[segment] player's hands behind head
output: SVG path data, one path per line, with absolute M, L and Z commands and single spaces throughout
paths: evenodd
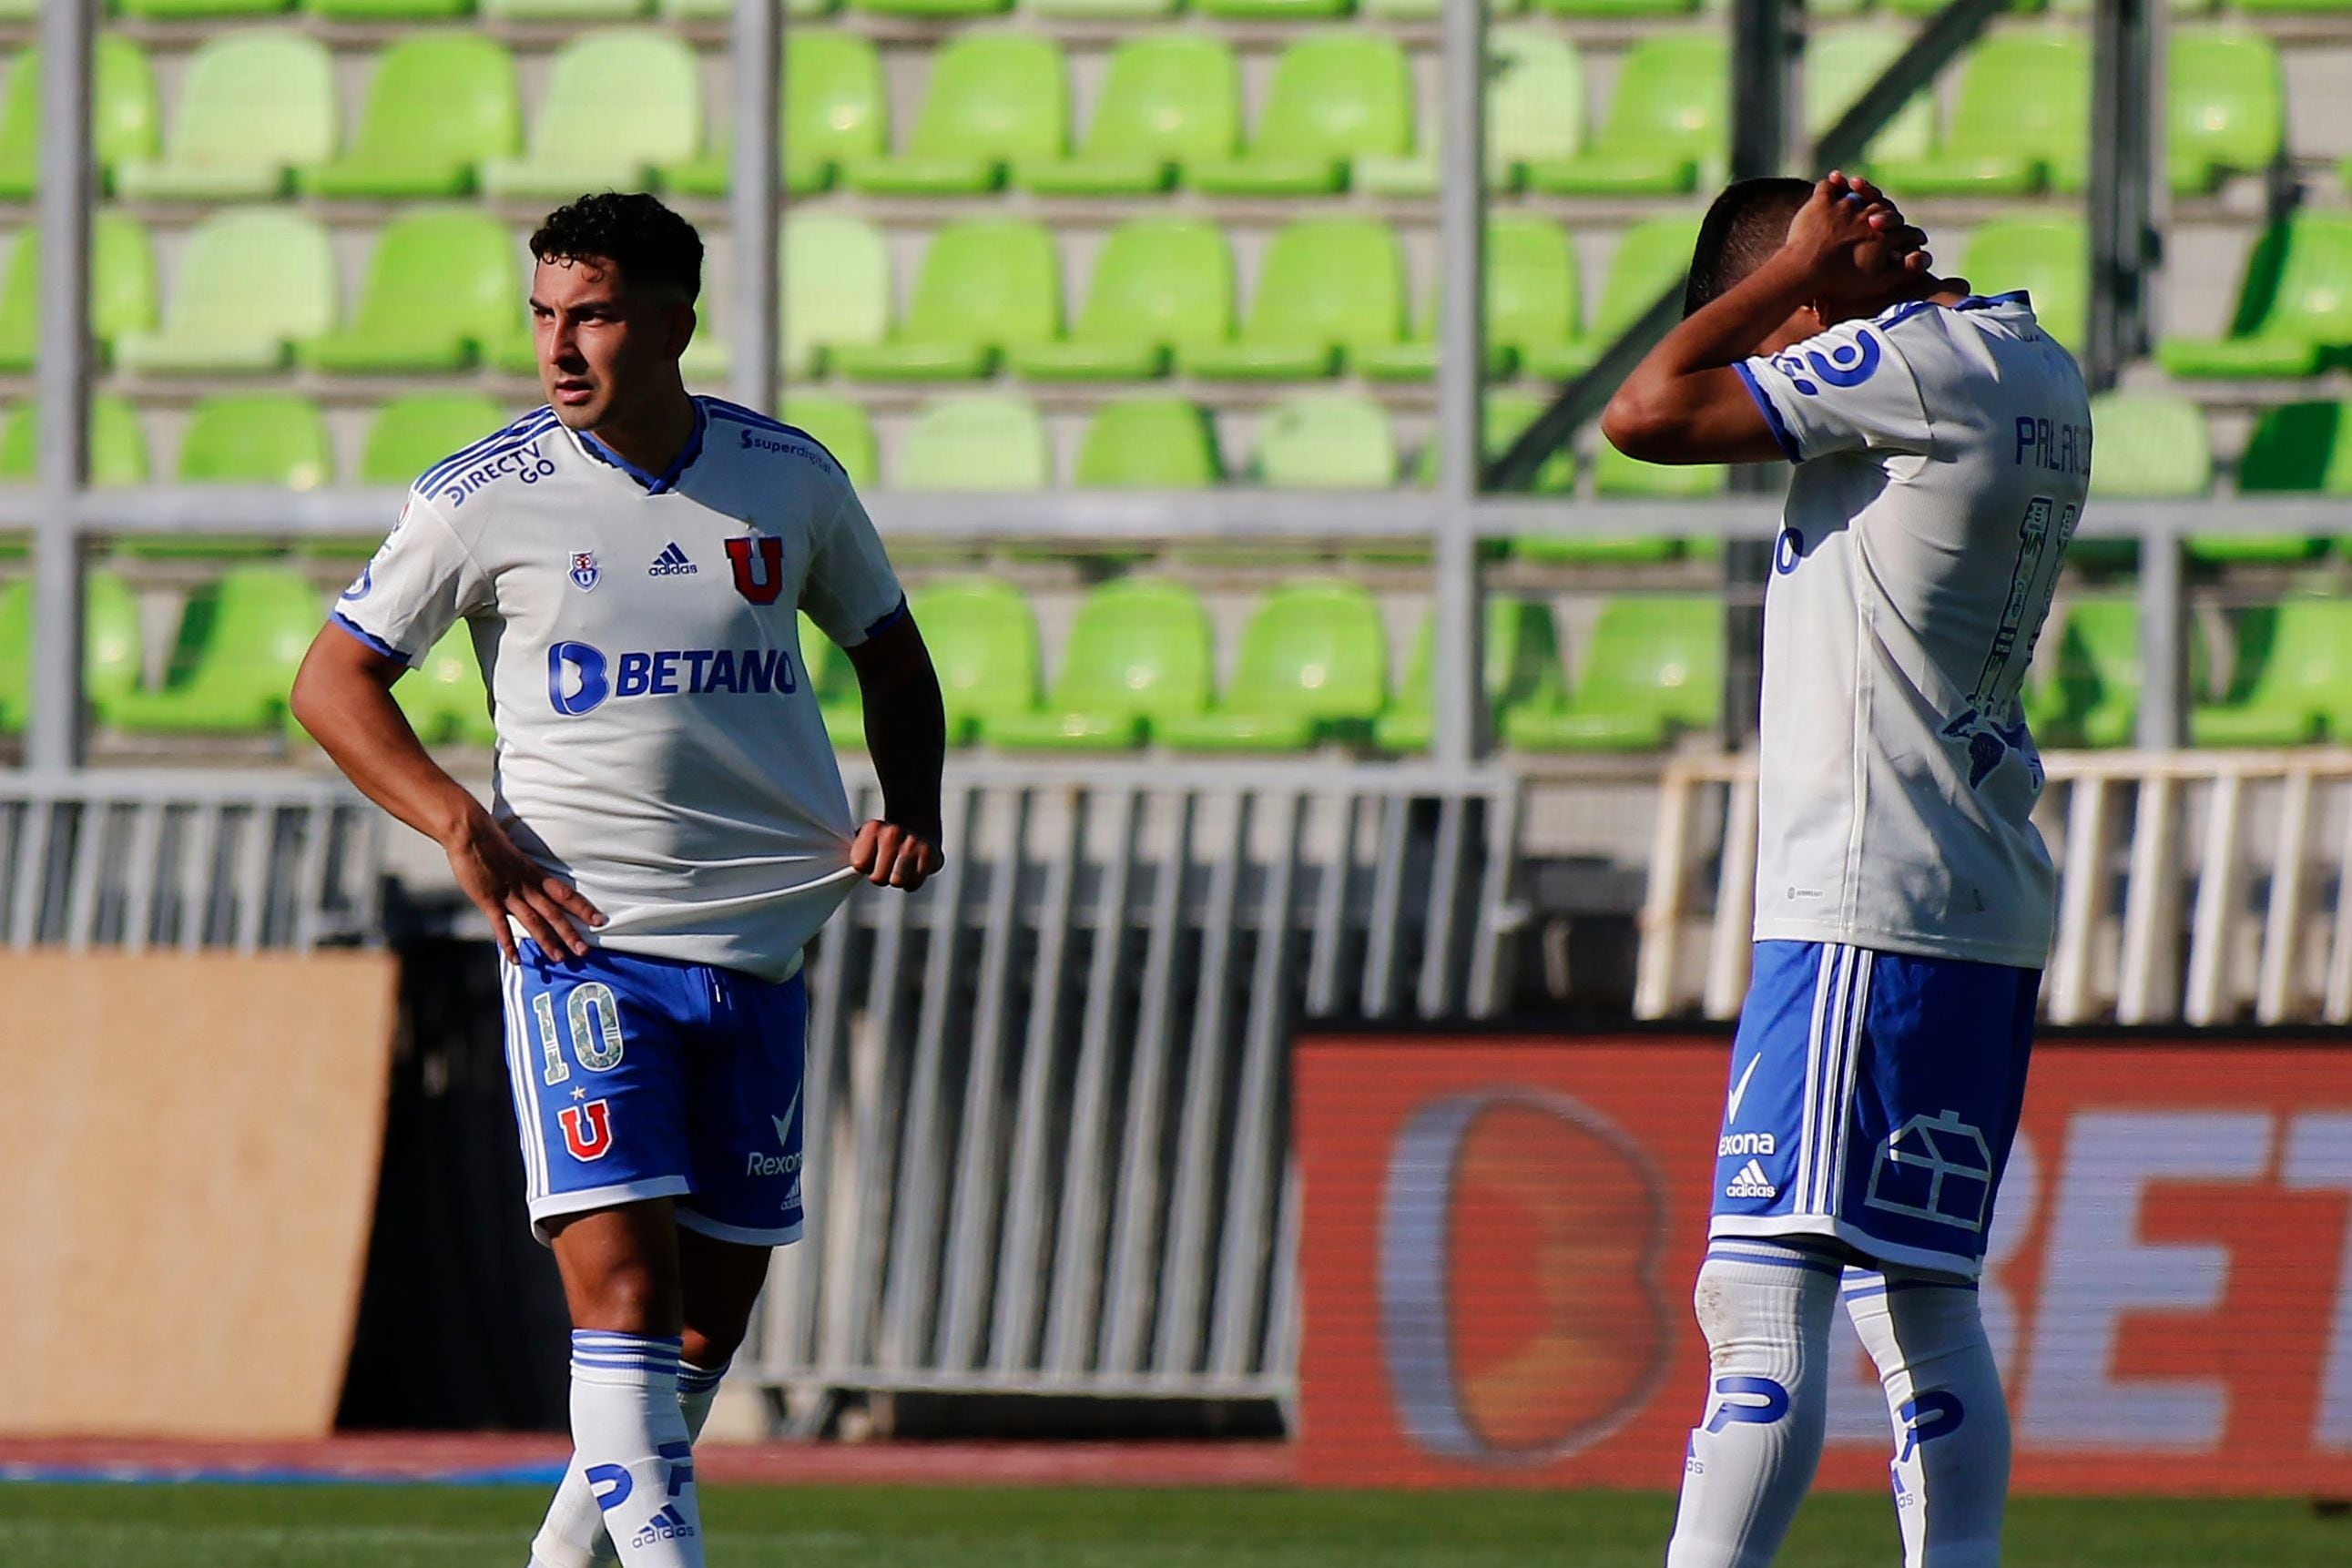
M 1801 268 L 1818 299 L 1845 304 L 1862 304 L 1904 294 L 1933 282 L 1925 232 L 1907 223 L 1894 203 L 1866 179 L 1835 171 L 1818 183 L 1811 196 L 1792 220 L 1784 249 Z
M 579 930 L 604 925 L 606 918 L 573 887 L 547 873 L 520 851 L 487 812 L 477 808 L 443 844 L 458 887 L 488 921 L 499 950 L 509 963 L 519 960 L 512 927 L 518 924 L 551 960 L 583 955 L 589 949 Z
M 912 891 L 944 867 L 944 857 L 938 845 L 936 834 L 927 837 L 887 820 L 869 820 L 861 826 L 853 840 L 850 857 L 851 866 L 872 885 Z

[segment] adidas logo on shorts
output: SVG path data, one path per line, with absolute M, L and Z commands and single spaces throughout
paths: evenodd
M 674 1505 L 665 1505 L 633 1539 L 632 1546 L 641 1548 L 664 1541 L 694 1537 L 698 1532 L 695 1527 L 685 1520 Z
M 1771 1199 L 1777 1196 L 1778 1189 L 1769 1179 L 1758 1161 L 1750 1158 L 1724 1190 L 1726 1197 Z
M 656 577 L 693 574 L 699 569 L 685 553 L 677 543 L 673 541 L 667 545 L 649 568 L 648 575 Z

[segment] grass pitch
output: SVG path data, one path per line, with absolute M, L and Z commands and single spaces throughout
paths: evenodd
M 719 1567 L 862 1568 L 1655 1568 L 1671 1519 L 1673 1500 L 1662 1494 L 1449 1494 L 916 1489 L 799 1489 L 713 1486 L 704 1491 L 705 1521 Z M 28 1485 L 0 1486 L 0 1564 L 32 1568 L 520 1568 L 544 1498 L 523 1488 Z M 2352 1563 L 2352 1519 L 2319 1517 L 2300 1502 L 2023 1500 L 2011 1505 L 2008 1568 L 2321 1568 Z M 1900 1560 L 1890 1508 L 1880 1497 L 1831 1496 L 1809 1503 L 1782 1561 L 1810 1568 L 1885 1568 Z

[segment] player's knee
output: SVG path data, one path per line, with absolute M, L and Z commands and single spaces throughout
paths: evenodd
M 677 1331 L 680 1317 L 676 1279 L 648 1261 L 632 1259 L 612 1263 L 591 1279 L 581 1281 L 573 1288 L 575 1326 L 640 1334 L 665 1334 Z
M 709 1368 L 721 1367 L 733 1357 L 748 1332 L 748 1318 L 716 1323 L 690 1317 L 684 1330 L 681 1358 L 688 1365 Z

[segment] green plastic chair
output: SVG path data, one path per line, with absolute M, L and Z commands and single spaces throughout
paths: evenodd
M 1332 374 L 1361 349 L 1394 343 L 1403 333 L 1403 256 L 1394 233 L 1378 220 L 1338 216 L 1300 220 L 1276 233 L 1263 254 L 1255 296 L 1237 338 L 1228 342 L 1179 344 L 1176 362 L 1186 374 L 1213 379 L 1301 380 Z
M 877 343 L 835 343 L 828 353 L 835 372 L 856 378 L 887 380 L 952 380 L 988 375 L 1005 351 L 1058 337 L 1061 319 L 1058 258 L 1052 240 L 1042 225 L 1024 220 L 986 219 L 951 225 L 936 232 L 925 255 L 909 308 L 896 336 Z
M 880 15 L 943 18 L 961 18 L 995 15 L 1010 9 L 1012 0 L 854 0 L 856 9 Z
M 327 234 L 315 219 L 279 207 L 224 209 L 193 229 L 178 263 L 176 284 L 160 332 L 126 332 L 120 336 L 115 353 L 124 368 L 157 376 L 276 370 L 287 364 L 291 342 L 319 336 L 334 327 L 337 276 Z
M 1490 725 L 1498 730 L 1514 712 L 1555 712 L 1566 700 L 1566 687 L 1556 626 L 1549 606 L 1540 601 L 1491 593 L 1486 598 L 1482 682 L 1489 708 Z M 1434 614 L 1423 617 L 1409 658 L 1405 679 L 1392 705 L 1374 722 L 1374 743 L 1382 751 L 1398 753 L 1425 752 L 1433 739 Z
M 1141 219 L 1114 228 L 1097 254 L 1088 296 L 1067 340 L 1025 343 L 1010 351 L 1009 360 L 1022 376 L 1042 380 L 1137 380 L 1159 375 L 1166 370 L 1173 352 L 1188 345 L 1219 345 L 1230 340 L 1234 323 L 1234 267 L 1223 234 L 1215 225 L 1190 219 Z
M 151 476 L 147 439 L 137 409 L 129 400 L 116 395 L 100 394 L 91 399 L 88 459 L 89 480 L 96 487 L 148 484 Z M 28 483 L 37 478 L 39 447 L 37 409 L 28 405 L 12 414 L 0 436 L 0 479 Z
M 870 420 L 863 405 L 843 399 L 808 395 L 795 395 L 783 399 L 780 418 L 814 437 L 840 464 L 854 487 L 863 490 L 876 483 L 879 471 L 877 441 Z
M 1581 17 L 1663 17 L 1685 15 L 1698 8 L 1701 0 L 1535 0 L 1540 9 L 1551 15 Z
M 1352 582 L 1320 579 L 1287 583 L 1266 596 L 1244 629 L 1232 679 L 1218 704 L 1203 712 L 1174 715 L 1160 721 L 1155 737 L 1176 751 L 1215 752 L 1296 752 L 1327 741 L 1369 740 L 1372 723 L 1387 704 L 1388 647 L 1380 606 L 1372 595 Z
M 1938 0 L 1879 0 L 1885 8 L 1897 16 L 1928 16 L 1944 8 Z M 2011 0 L 2005 10 L 2013 15 L 2037 13 L 2045 9 L 2044 0 Z M 2051 6 L 2052 9 L 2063 9 L 2063 6 Z M 2082 8 L 2087 9 L 2087 3 Z
M 1024 188 L 1045 195 L 1094 196 L 1151 194 L 1168 189 L 1186 166 L 1231 159 L 1238 142 L 1241 121 L 1239 70 L 1233 53 L 1224 41 L 1203 34 L 1180 32 L 1134 37 L 1123 41 L 1109 57 L 1092 121 L 1076 154 L 1067 158 L 1021 158 L 1013 163 L 1012 181 Z
M 803 613 L 798 616 L 799 637 L 804 674 L 810 689 L 815 695 L 830 744 L 837 751 L 853 752 L 864 749 L 865 738 L 862 695 L 854 668 L 845 653 Z
M 2226 701 L 2192 708 L 2189 726 L 2191 743 L 2198 746 L 2288 746 L 2352 738 L 2352 606 L 2337 599 L 2290 599 L 2272 608 L 2249 611 L 2238 618 L 2239 676 Z
M 1317 489 L 1387 488 L 1396 482 L 1400 461 L 1387 413 L 1375 401 L 1352 394 L 1308 394 L 1286 398 L 1265 410 L 1259 426 L 1255 465 L 1259 480 L 1275 489 Z
M 846 32 L 792 27 L 785 30 L 784 76 L 779 107 L 782 135 L 783 177 L 786 194 L 799 195 L 823 191 L 834 183 L 840 164 L 849 160 L 879 158 L 885 151 L 888 121 L 888 99 L 879 56 L 872 40 Z M 719 198 L 731 188 L 731 155 L 722 141 L 706 154 L 664 167 L 661 177 L 665 189 L 680 195 Z
M 2278 161 L 2284 150 L 2285 110 L 2283 69 L 2276 47 L 2265 35 L 2242 27 L 2181 28 L 2172 30 L 2167 40 L 2167 168 L 2173 191 L 2191 195 L 2212 189 L 2225 174 L 2263 171 Z
M 1089 595 L 1074 616 L 1053 689 L 1040 710 L 983 715 L 979 732 L 992 745 L 1020 751 L 1098 751 L 1128 748 L 1156 734 L 1159 724 L 1172 717 L 1201 712 L 1208 706 L 1214 666 L 1210 625 L 1200 601 L 1188 586 L 1162 579 L 1138 576 L 1111 581 Z
M 161 160 L 128 160 L 115 173 L 115 184 L 122 195 L 147 200 L 253 201 L 272 198 L 289 191 L 293 168 L 321 163 L 332 155 L 338 137 L 339 117 L 331 57 L 322 44 L 299 34 L 264 29 L 226 33 L 205 41 L 192 56 L 178 95 L 176 114 Z
M 1528 344 L 1525 353 L 1528 368 L 1546 379 L 1567 380 L 1583 372 L 1667 289 L 1680 290 L 1686 279 L 1698 229 L 1696 217 L 1678 216 L 1646 220 L 1624 230 L 1612 256 L 1599 304 L 1585 334 L 1559 344 Z
M 1490 218 L 1485 249 L 1484 326 L 1489 376 L 1508 376 L 1523 357 L 1562 347 L 1576 336 L 1581 312 L 1575 252 L 1566 228 L 1551 219 L 1533 215 L 1504 213 Z M 1442 279 L 1434 283 L 1417 332 L 1405 342 L 1360 349 L 1354 357 L 1360 373 L 1378 380 L 1431 380 L 1437 370 L 1436 321 Z
M 1239 156 L 1188 161 L 1182 174 L 1188 185 L 1210 195 L 1275 197 L 1312 195 L 1343 189 L 1352 160 L 1364 156 L 1399 156 L 1408 152 L 1413 141 L 1413 89 L 1410 64 L 1401 45 L 1387 36 L 1336 29 L 1291 45 L 1277 58 L 1265 94 L 1255 135 Z
M 1346 16 L 1353 0 L 1193 0 L 1195 8 L 1204 15 L 1227 18 L 1299 21 Z
M 646 189 L 657 168 L 689 161 L 700 152 L 703 137 L 700 68 L 689 46 L 670 31 L 625 26 L 592 32 L 568 41 L 554 54 L 549 83 L 522 158 L 485 158 L 480 168 L 481 187 L 492 196 L 566 201 L 589 189 Z
M 2166 339 L 2158 344 L 2158 361 L 2175 376 L 2197 378 L 2288 378 L 2312 375 L 2352 342 L 2352 219 L 2326 214 L 2304 213 L 2264 230 L 2250 252 L 2231 330 L 2220 340 Z
M 1504 389 L 1485 394 L 1481 447 L 1487 460 L 1501 456 L 1548 405 L 1546 400 L 1530 393 Z M 1564 495 L 1573 493 L 1577 466 L 1573 448 L 1563 447 L 1556 449 L 1538 470 L 1529 493 Z M 1433 489 L 1442 478 L 1441 445 L 1434 429 L 1421 448 L 1414 472 L 1415 484 Z
M 170 21 L 225 18 L 272 15 L 291 9 L 294 0 L 120 0 L 119 9 L 126 16 L 150 21 Z
M 2305 493 L 2352 495 L 2352 443 L 2345 439 L 2347 405 L 2327 401 L 2270 406 L 2258 418 L 2239 461 L 2237 489 L 2241 494 Z M 2192 539 L 2191 554 L 2206 560 L 2288 562 L 2305 560 L 2325 549 L 2321 540 L 2292 535 L 2217 535 Z M 2099 467 L 2112 464 L 2108 447 L 2101 447 Z
M 1027 490 L 1045 489 L 1052 484 L 1051 451 L 1042 418 L 1034 405 L 1016 397 L 986 395 L 943 399 L 923 408 L 901 439 L 898 459 L 899 488 L 909 490 Z
M 114 172 L 129 162 L 154 159 L 160 147 L 161 102 L 152 65 L 141 46 L 119 34 L 102 31 L 97 37 L 92 120 L 92 148 L 107 185 L 110 185 Z M 5 107 L 0 107 L 0 200 L 29 201 L 37 189 L 42 130 L 39 50 L 27 49 L 15 57 L 7 73 Z
M 1027 0 L 1024 8 L 1029 14 L 1047 18 L 1118 21 L 1140 24 L 1168 18 L 1181 8 L 1181 0 Z
M 1871 170 L 1887 188 L 1910 195 L 2028 194 L 2047 185 L 2063 192 L 2080 191 L 2087 175 L 2091 72 L 2089 47 L 2080 29 L 2059 28 L 1993 35 L 1976 46 L 1964 64 L 1952 116 L 1940 154 L 1915 159 L 1874 157 Z
M 331 20 L 347 22 L 382 21 L 415 23 L 467 17 L 474 13 L 476 0 L 302 0 L 302 9 L 313 16 Z M 435 195 L 450 194 L 436 190 Z
M 1555 34 L 1524 27 L 1497 27 L 1489 33 L 1486 145 L 1489 187 L 1497 192 L 1515 191 L 1522 184 L 1529 162 L 1572 158 L 1582 149 L 1585 135 L 1584 85 L 1581 63 L 1572 41 Z M 1377 195 L 1429 198 L 1438 192 L 1441 160 L 1440 138 L 1433 126 L 1414 151 L 1402 155 L 1364 154 L 1352 161 L 1352 187 Z
M 1712 729 L 1721 722 L 1725 633 L 1720 605 L 1711 598 L 1658 596 L 1617 598 L 1605 603 L 1596 619 L 1582 663 L 1582 673 L 1566 704 L 1552 711 L 1521 710 L 1504 716 L 1503 733 L 1512 746 L 1531 751 L 1634 751 L 1659 748 L 1682 731 Z
M 136 599 L 121 577 L 112 572 L 92 571 L 83 575 L 83 680 L 86 704 L 98 712 L 137 685 L 142 668 L 141 625 Z M 0 586 L 0 733 L 21 733 L 29 717 L 32 660 L 35 644 L 32 583 L 21 578 Z
M 279 393 L 227 394 L 197 401 L 181 437 L 175 477 L 184 483 L 277 486 L 304 491 L 331 483 L 336 474 L 331 441 L 321 409 L 307 396 Z M 278 543 L 266 536 L 148 533 L 126 536 L 116 544 L 121 554 L 155 559 L 219 559 L 278 554 Z
M 424 212 L 399 218 L 380 232 L 357 310 L 350 327 L 298 344 L 297 360 L 304 368 L 328 374 L 427 374 L 457 370 L 473 363 L 481 346 L 521 333 L 517 250 L 503 225 L 474 209 Z
M 993 716 L 1028 716 L 1039 708 L 1042 662 L 1037 626 L 1027 599 L 1018 588 L 995 577 L 968 575 L 935 579 L 910 595 L 910 610 L 929 651 L 940 688 L 950 745 L 971 743 Z
M 2088 235 L 2083 220 L 2072 216 L 2019 216 L 1984 222 L 1971 234 L 1963 248 L 1958 271 L 1982 294 L 2027 289 L 2041 328 L 2071 352 L 2080 352 L 2086 341 L 2087 302 L 2090 265 Z
M 152 331 L 157 321 L 157 262 L 148 231 L 141 223 L 120 212 L 100 210 L 92 216 L 89 314 L 92 331 L 101 353 L 110 353 L 124 336 Z M 0 288 L 0 372 L 25 374 L 35 369 L 39 321 L 40 266 L 38 229 L 28 227 L 18 230 Z
M 114 728 L 131 733 L 271 734 L 283 729 L 292 679 L 324 616 L 321 595 L 300 574 L 274 567 L 245 566 L 227 569 L 215 582 L 194 592 L 185 604 L 164 683 L 160 688 L 128 690 L 102 705 L 101 715 Z
M 649 0 L 477 0 L 483 15 L 493 19 L 517 21 L 565 21 L 580 23 L 627 21 L 644 16 L 649 8 Z
M 1527 163 L 1527 183 L 1539 191 L 1575 195 L 1668 194 L 1691 191 L 1704 172 L 1710 177 L 1727 156 L 1727 126 L 1728 79 L 1725 40 L 1718 31 L 1659 32 L 1643 37 L 1625 53 L 1606 119 L 1585 152 L 1568 157 L 1531 159 Z
M 875 195 L 953 195 L 993 190 L 1003 184 L 1007 165 L 1016 161 L 1057 159 L 1066 152 L 1068 127 L 1067 79 L 1060 47 L 1045 38 L 1024 33 L 979 32 L 960 36 L 937 50 L 921 110 L 904 148 L 896 155 L 851 157 L 843 161 L 844 182 L 852 188 Z
M 455 31 L 428 33 L 394 42 L 376 60 L 355 141 L 342 156 L 295 171 L 298 188 L 305 195 L 322 197 L 391 200 L 465 195 L 474 191 L 477 166 L 488 160 L 512 157 L 520 148 L 522 117 L 515 63 L 507 47 L 487 37 Z
M 871 346 L 884 342 L 888 331 L 891 274 L 887 243 L 880 230 L 866 219 L 840 213 L 815 210 L 793 212 L 784 219 L 780 246 L 781 347 L 785 375 L 800 380 L 819 374 L 832 349 L 844 345 Z
M 2137 605 L 2131 596 L 2100 595 L 2074 600 L 2042 632 L 2051 651 L 2046 667 L 2039 658 L 2021 695 L 2031 733 L 2043 745 L 2112 749 L 2134 744 L 2145 678 Z M 2190 690 L 2202 690 L 2210 660 L 2197 620 L 2190 619 Z
M 1711 500 L 1724 493 L 1729 470 L 1722 465 L 1659 465 L 1631 458 L 1602 441 L 1594 466 L 1594 489 L 1596 496 L 1651 500 Z
M 1184 399 L 1151 397 L 1111 402 L 1096 412 L 1082 435 L 1073 480 L 1081 489 L 1194 489 L 1216 485 L 1224 477 L 1213 420 L 1206 410 Z
M 2205 495 L 2211 486 L 2212 462 L 2210 435 L 2204 409 L 2189 399 L 2169 395 L 2110 391 L 2093 396 L 2090 405 L 2098 456 L 2092 476 L 2092 494 L 2102 499 L 2184 499 Z
M 461 619 L 392 688 L 393 696 L 420 741 L 430 747 L 457 743 L 487 748 L 495 745 L 497 740 L 488 695 L 481 675 L 469 626 Z
M 1831 128 L 1878 78 L 1908 44 L 1909 37 L 1898 29 L 1857 26 L 1826 33 L 1810 40 L 1803 60 L 1803 106 L 1807 136 L 1816 138 Z M 1863 162 L 1867 164 L 1878 159 L 1921 160 L 1933 154 L 1935 132 L 1933 93 L 1924 90 L 1914 96 L 1870 142 Z
M 506 425 L 512 414 L 494 399 L 472 394 L 431 393 L 412 395 L 389 400 L 375 411 L 365 436 L 356 478 L 362 484 L 409 486 L 435 467 Z

